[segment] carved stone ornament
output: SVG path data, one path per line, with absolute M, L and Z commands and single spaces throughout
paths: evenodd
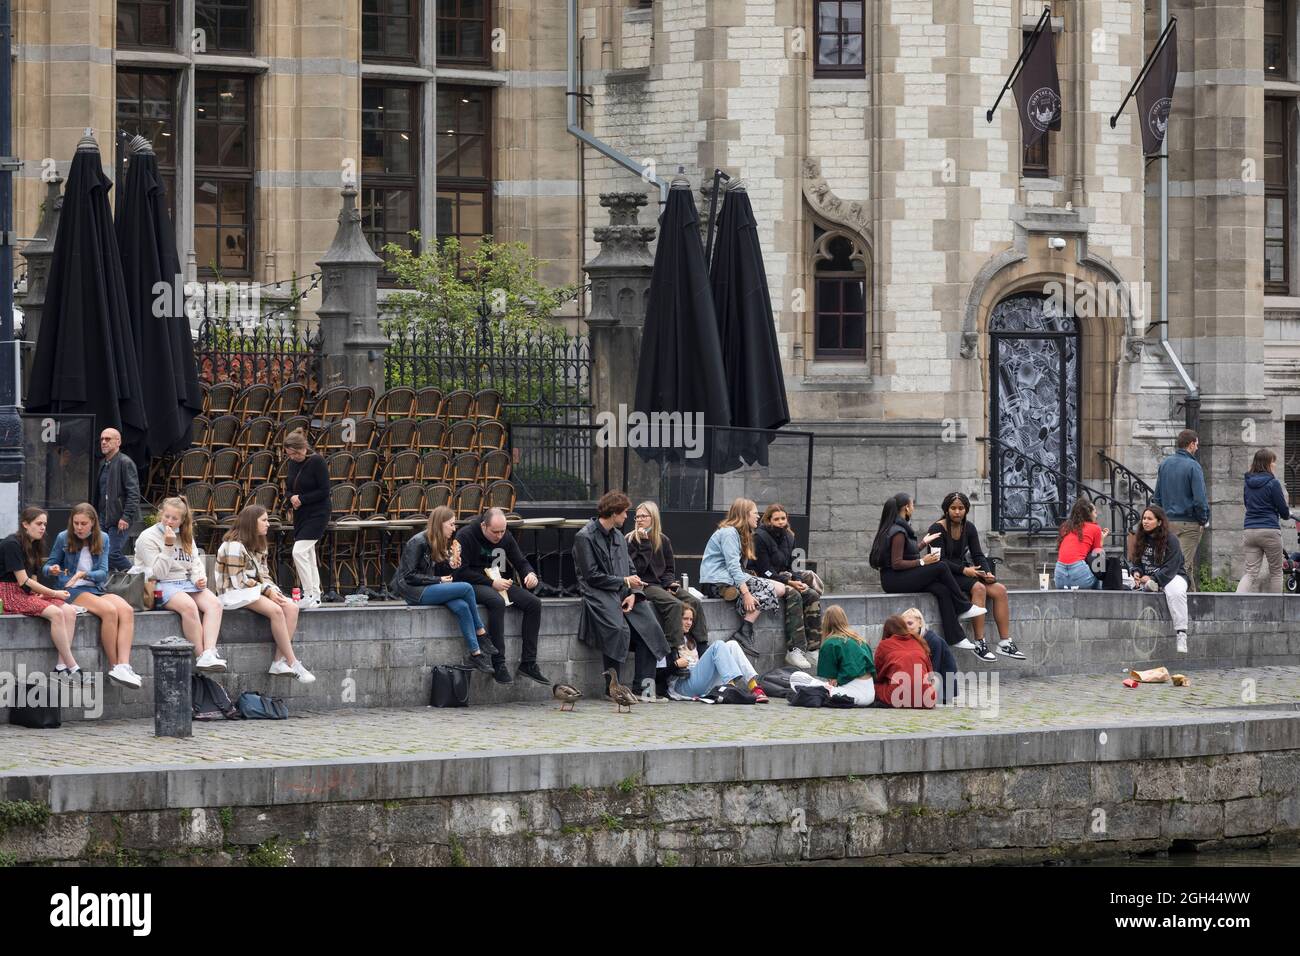
M 846 201 L 835 195 L 822 174 L 819 160 L 807 156 L 802 163 L 802 179 L 804 196 L 811 207 L 822 217 L 832 222 L 846 227 L 860 234 L 870 246 L 869 213 L 866 204 L 860 201 Z

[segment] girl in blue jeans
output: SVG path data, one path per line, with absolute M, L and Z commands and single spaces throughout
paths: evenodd
M 471 583 L 454 581 L 451 573 L 461 565 L 460 545 L 454 541 L 455 517 L 450 508 L 440 506 L 431 513 L 426 530 L 414 535 L 405 545 L 399 567 L 390 587 L 412 606 L 445 606 L 455 614 L 469 652 L 467 664 L 489 675 L 494 672 L 489 658 L 497 651 L 487 638 L 486 629 L 479 617 L 476 597 Z
M 1109 529 L 1103 529 L 1096 524 L 1097 512 L 1092 502 L 1084 497 L 1074 503 L 1067 521 L 1058 529 L 1058 558 L 1054 573 L 1054 584 L 1056 589 L 1099 589 L 1101 584 L 1090 568 L 1089 559 L 1102 548 L 1103 539 L 1109 534 Z

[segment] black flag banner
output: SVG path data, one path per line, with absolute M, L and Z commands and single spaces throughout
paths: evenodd
M 1150 157 L 1160 153 L 1167 131 L 1168 121 L 1178 70 L 1177 38 L 1176 23 L 1171 23 L 1166 40 L 1154 59 L 1137 93 L 1144 156 Z
M 1020 117 L 1024 148 L 1034 146 L 1048 130 L 1057 131 L 1061 130 L 1062 102 L 1055 58 L 1054 39 L 1051 30 L 1040 21 L 1039 27 L 1027 42 L 1033 45 L 1025 58 L 1024 65 L 1012 86 Z

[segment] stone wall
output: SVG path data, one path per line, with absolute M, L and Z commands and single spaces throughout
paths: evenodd
M 578 865 L 662 866 L 763 864 L 846 859 L 877 863 L 1028 863 L 1177 849 L 1206 850 L 1295 844 L 1300 833 L 1300 750 L 1180 759 L 1053 764 L 1025 767 L 827 777 L 777 781 L 647 786 L 634 774 L 608 787 L 579 786 L 503 794 L 389 800 L 61 812 L 40 823 L 0 829 L 0 854 L 12 862 L 141 865 L 573 866 Z
M 1190 649 L 1178 656 L 1163 595 L 1109 592 L 1016 591 L 1010 597 L 1012 635 L 1028 659 L 984 664 L 963 652 L 957 662 L 965 672 L 996 671 L 1000 680 L 1077 673 L 1118 673 L 1126 668 L 1176 664 L 1182 670 L 1293 665 L 1300 659 L 1300 600 L 1284 596 L 1191 594 L 1189 601 Z M 306 687 L 289 678 L 267 676 L 273 650 L 266 621 L 248 611 L 229 612 L 223 621 L 220 647 L 231 667 L 219 679 L 233 697 L 248 689 L 284 697 L 292 713 L 370 707 L 410 707 L 428 704 L 433 665 L 461 663 L 465 649 L 449 611 L 391 606 L 364 609 L 326 608 L 304 613 L 295 649 L 319 680 Z M 575 685 L 591 696 L 603 693 L 600 655 L 577 640 L 578 600 L 560 599 L 545 602 L 539 646 L 539 665 L 551 680 Z M 178 631 L 174 614 L 161 611 L 138 614 L 132 665 L 146 680 L 139 692 L 108 685 L 104 695 L 106 719 L 152 717 L 153 689 L 150 644 Z M 49 671 L 56 663 L 45 622 L 14 615 L 0 616 L 0 673 Z M 915 604 L 938 631 L 941 627 L 933 598 L 928 595 L 831 595 L 823 599 L 822 608 L 837 602 L 874 645 L 880 638 L 880 626 L 888 616 Z M 473 704 L 550 700 L 550 689 L 525 679 L 503 687 L 484 674 L 472 677 Z M 778 616 L 766 613 L 756 629 L 760 672 L 782 665 L 784 644 Z M 86 671 L 102 670 L 97 621 L 84 614 L 78 622 L 73 651 Z M 738 622 L 733 610 L 716 599 L 704 602 L 712 639 L 726 638 Z M 518 614 L 507 612 L 507 656 L 512 670 L 520 654 Z M 629 661 L 622 674 L 630 683 L 632 666 Z M 78 719 L 79 712 L 65 711 L 65 719 Z M 986 637 L 997 634 L 989 620 Z

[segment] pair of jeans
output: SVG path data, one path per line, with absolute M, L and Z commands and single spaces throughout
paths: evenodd
M 957 644 L 966 637 L 957 617 L 971 608 L 971 602 L 960 589 L 948 565 L 941 561 L 929 565 L 898 571 L 887 568 L 881 570 L 882 587 L 886 593 L 911 593 L 926 592 L 934 596 L 938 605 L 942 624 L 942 637 L 950 645 Z
M 1054 577 L 1054 587 L 1061 590 L 1070 589 L 1076 587 L 1082 590 L 1095 589 L 1100 589 L 1101 584 L 1092 570 L 1087 561 L 1081 560 L 1070 564 L 1064 564 L 1058 561 L 1055 566 Z
M 470 653 L 475 654 L 479 652 L 477 632 L 483 625 L 478 615 L 477 602 L 473 586 L 465 582 L 442 582 L 425 586 L 419 601 L 419 606 L 437 606 L 444 605 L 456 615 L 462 633 Z
M 316 539 L 309 540 L 296 540 L 292 547 L 292 558 L 304 599 L 311 601 L 319 601 L 321 597 L 321 586 L 319 568 L 316 552 Z
M 1245 561 L 1245 572 L 1236 589 L 1237 593 L 1259 592 L 1282 593 L 1283 561 L 1282 533 L 1280 529 L 1246 529 L 1243 534 L 1243 546 Z M 1267 570 L 1262 569 L 1267 559 Z
M 672 681 L 672 688 L 675 693 L 685 697 L 698 697 L 721 685 L 742 677 L 748 680 L 756 678 L 756 672 L 738 643 L 734 641 L 716 641 L 711 643 L 687 676 Z
M 930 651 L 932 668 L 941 678 L 939 697 L 941 703 L 947 703 L 956 683 L 958 668 L 955 657 L 949 645 L 931 630 L 927 629 L 924 636 Z
M 1189 574 L 1194 575 L 1196 566 L 1195 559 L 1204 531 L 1204 526 L 1196 522 L 1176 521 L 1170 519 L 1170 528 L 1179 541 L 1184 557 L 1185 566 Z
M 109 545 L 108 564 L 109 572 L 127 571 L 133 564 L 123 553 L 122 549 L 129 531 L 119 530 L 115 521 L 106 531 Z
M 682 630 L 682 614 L 685 607 L 690 607 L 694 613 L 694 622 L 691 633 L 701 648 L 708 645 L 708 630 L 702 607 L 698 599 L 684 590 L 678 590 L 675 594 L 664 588 L 656 585 L 647 585 L 644 589 L 644 594 L 652 603 L 670 647 L 679 647 L 685 642 Z
M 542 602 L 538 597 L 518 584 L 512 584 L 506 594 L 512 603 L 522 614 L 522 645 L 520 664 L 536 664 Z M 505 602 L 499 591 L 489 585 L 474 585 L 473 589 L 478 602 L 486 609 L 488 614 L 487 629 L 491 639 L 498 649 L 492 660 L 494 666 L 505 662 Z
M 1152 579 L 1148 579 L 1146 589 L 1152 591 L 1164 591 L 1171 619 L 1176 632 L 1186 632 L 1188 628 L 1188 618 L 1187 601 L 1188 583 L 1186 579 L 1180 575 L 1176 575 L 1162 588 Z

